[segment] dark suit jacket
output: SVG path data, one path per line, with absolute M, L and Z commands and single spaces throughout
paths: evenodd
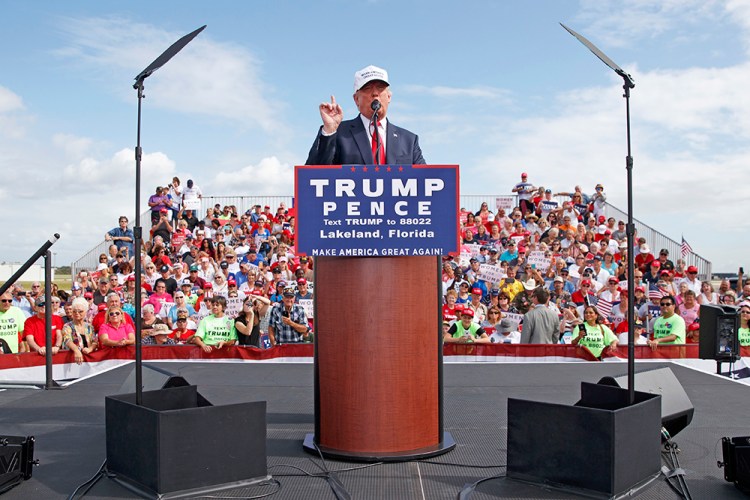
M 336 133 L 330 136 L 323 136 L 321 127 L 309 154 L 306 165 L 319 165 L 372 164 L 372 150 L 369 136 L 361 119 L 358 115 L 355 119 L 342 121 Z M 386 126 L 386 164 L 425 164 L 418 141 L 418 136 L 407 130 L 396 126 L 387 121 Z

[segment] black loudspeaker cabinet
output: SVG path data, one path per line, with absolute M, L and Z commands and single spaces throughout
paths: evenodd
M 726 481 L 734 483 L 737 488 L 747 495 L 750 495 L 750 437 L 744 436 L 745 437 L 722 438 L 724 477 Z
M 663 368 L 635 373 L 635 391 L 661 395 L 661 419 L 662 425 L 672 437 L 689 425 L 694 415 L 694 408 L 689 398 L 681 384 L 670 368 Z M 616 385 L 623 388 L 627 388 L 627 375 L 614 378 L 606 377 L 600 380 L 600 384 Z
M 0 436 L 0 494 L 19 484 L 24 480 L 31 478 L 34 461 L 33 457 L 35 440 L 33 436 L 24 437 L 20 436 Z
M 739 325 L 739 310 L 736 306 L 707 304 L 700 307 L 699 354 L 700 359 L 711 359 L 719 361 L 735 361 L 739 359 L 740 353 L 738 333 Z
M 266 401 L 261 401 L 214 406 L 198 393 L 195 385 L 142 392 L 142 405 L 136 405 L 135 393 L 105 397 L 107 470 L 122 484 L 145 498 L 193 498 L 229 488 L 242 487 L 268 479 L 266 451 Z
M 562 489 L 578 495 L 599 498 L 613 498 L 644 485 L 659 475 L 661 463 L 660 420 L 660 399 L 658 395 L 636 392 L 635 404 L 628 405 L 628 391 L 617 387 L 582 382 L 581 387 L 581 399 L 574 406 L 508 398 L 508 443 L 507 462 L 508 478 Z

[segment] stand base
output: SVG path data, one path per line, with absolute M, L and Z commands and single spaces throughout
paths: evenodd
M 115 476 L 113 480 L 128 490 L 142 498 L 158 500 L 165 500 L 187 498 L 194 498 L 210 496 L 215 493 L 231 489 L 248 487 L 271 479 L 270 475 L 266 476 L 204 487 L 161 493 L 156 492 L 123 476 Z
M 363 462 L 393 462 L 408 461 L 428 458 L 444 454 L 455 448 L 456 444 L 452 436 L 449 432 L 444 432 L 442 441 L 436 445 L 414 450 L 409 450 L 401 452 L 379 453 L 356 452 L 343 450 L 339 450 L 318 446 L 315 442 L 313 433 L 306 434 L 303 444 L 303 449 L 307 452 L 317 456 L 320 454 L 327 458 Z

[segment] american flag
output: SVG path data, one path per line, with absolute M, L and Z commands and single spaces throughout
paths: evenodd
M 608 320 L 610 314 L 613 306 L 613 303 L 607 300 L 600 296 L 595 307 L 596 309 L 603 318 Z
M 681 257 L 684 258 L 689 254 L 693 252 L 692 248 L 688 242 L 682 236 L 681 247 Z
M 655 287 L 650 287 L 648 293 L 649 300 L 660 299 L 664 296 L 665 296 L 665 292 Z

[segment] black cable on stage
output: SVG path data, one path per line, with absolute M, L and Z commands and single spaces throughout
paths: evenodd
M 487 465 L 481 465 L 461 464 L 448 462 L 444 462 L 428 460 L 417 460 L 413 462 L 422 463 L 432 464 L 439 465 L 443 465 L 459 467 L 470 468 L 477 468 L 481 469 L 488 468 L 505 468 L 506 466 L 505 464 Z
M 106 459 L 100 467 L 97 473 L 85 482 L 76 487 L 76 488 L 71 494 L 68 498 L 68 500 L 73 500 L 78 492 L 81 488 L 85 487 L 80 496 L 82 498 L 96 483 L 100 478 L 107 474 L 105 473 L 106 466 Z
M 339 479 L 335 472 L 329 470 L 326 464 L 322 453 L 317 444 L 313 443 L 323 465 L 322 467 L 313 461 L 314 464 L 320 468 L 325 474 L 321 476 L 326 479 L 334 494 L 338 500 L 351 500 L 351 496 Z
M 662 435 L 665 440 L 663 455 L 666 460 L 670 463 L 671 471 L 667 466 L 662 467 L 662 472 L 665 476 L 668 485 L 682 498 L 689 500 L 693 500 L 685 478 L 685 472 L 680 466 L 677 454 L 678 446 L 675 442 L 673 442 L 669 433 L 665 428 L 662 428 Z M 674 483 L 675 479 L 677 484 Z
M 341 500 L 350 499 L 349 493 L 345 490 L 343 485 L 335 474 L 337 473 L 354 471 L 372 467 L 385 465 L 391 463 L 397 464 L 410 463 L 424 463 L 428 464 L 481 469 L 496 468 L 505 468 L 506 464 L 481 465 L 465 464 L 427 460 L 413 460 L 401 462 L 380 462 L 347 468 L 332 470 L 328 468 L 320 450 L 317 446 L 315 447 L 318 452 L 323 463 L 322 467 L 317 463 L 311 459 L 312 463 L 322 471 L 319 473 L 310 472 L 300 467 L 288 464 L 279 464 L 268 467 L 270 469 L 281 467 L 286 467 L 300 471 L 303 474 L 276 474 L 277 477 L 304 477 L 323 478 L 327 480 L 337 498 Z M 485 481 L 505 477 L 505 475 L 497 475 L 483 478 L 473 483 L 466 483 L 459 495 L 459 500 L 468 500 L 477 485 Z M 339 496 L 341 494 L 346 496 Z
M 253 496 L 229 496 L 207 495 L 201 495 L 194 497 L 196 498 L 222 499 L 227 500 L 255 500 L 268 497 L 274 495 L 280 491 L 282 487 L 281 483 L 277 480 L 272 478 L 246 487 L 255 487 L 275 485 L 276 489 L 274 491 L 264 494 Z
M 472 483 L 466 483 L 461 490 L 458 495 L 458 500 L 469 500 L 473 494 L 477 486 L 483 482 L 488 481 L 493 479 L 504 478 L 506 475 L 497 475 L 494 476 L 483 478 Z

